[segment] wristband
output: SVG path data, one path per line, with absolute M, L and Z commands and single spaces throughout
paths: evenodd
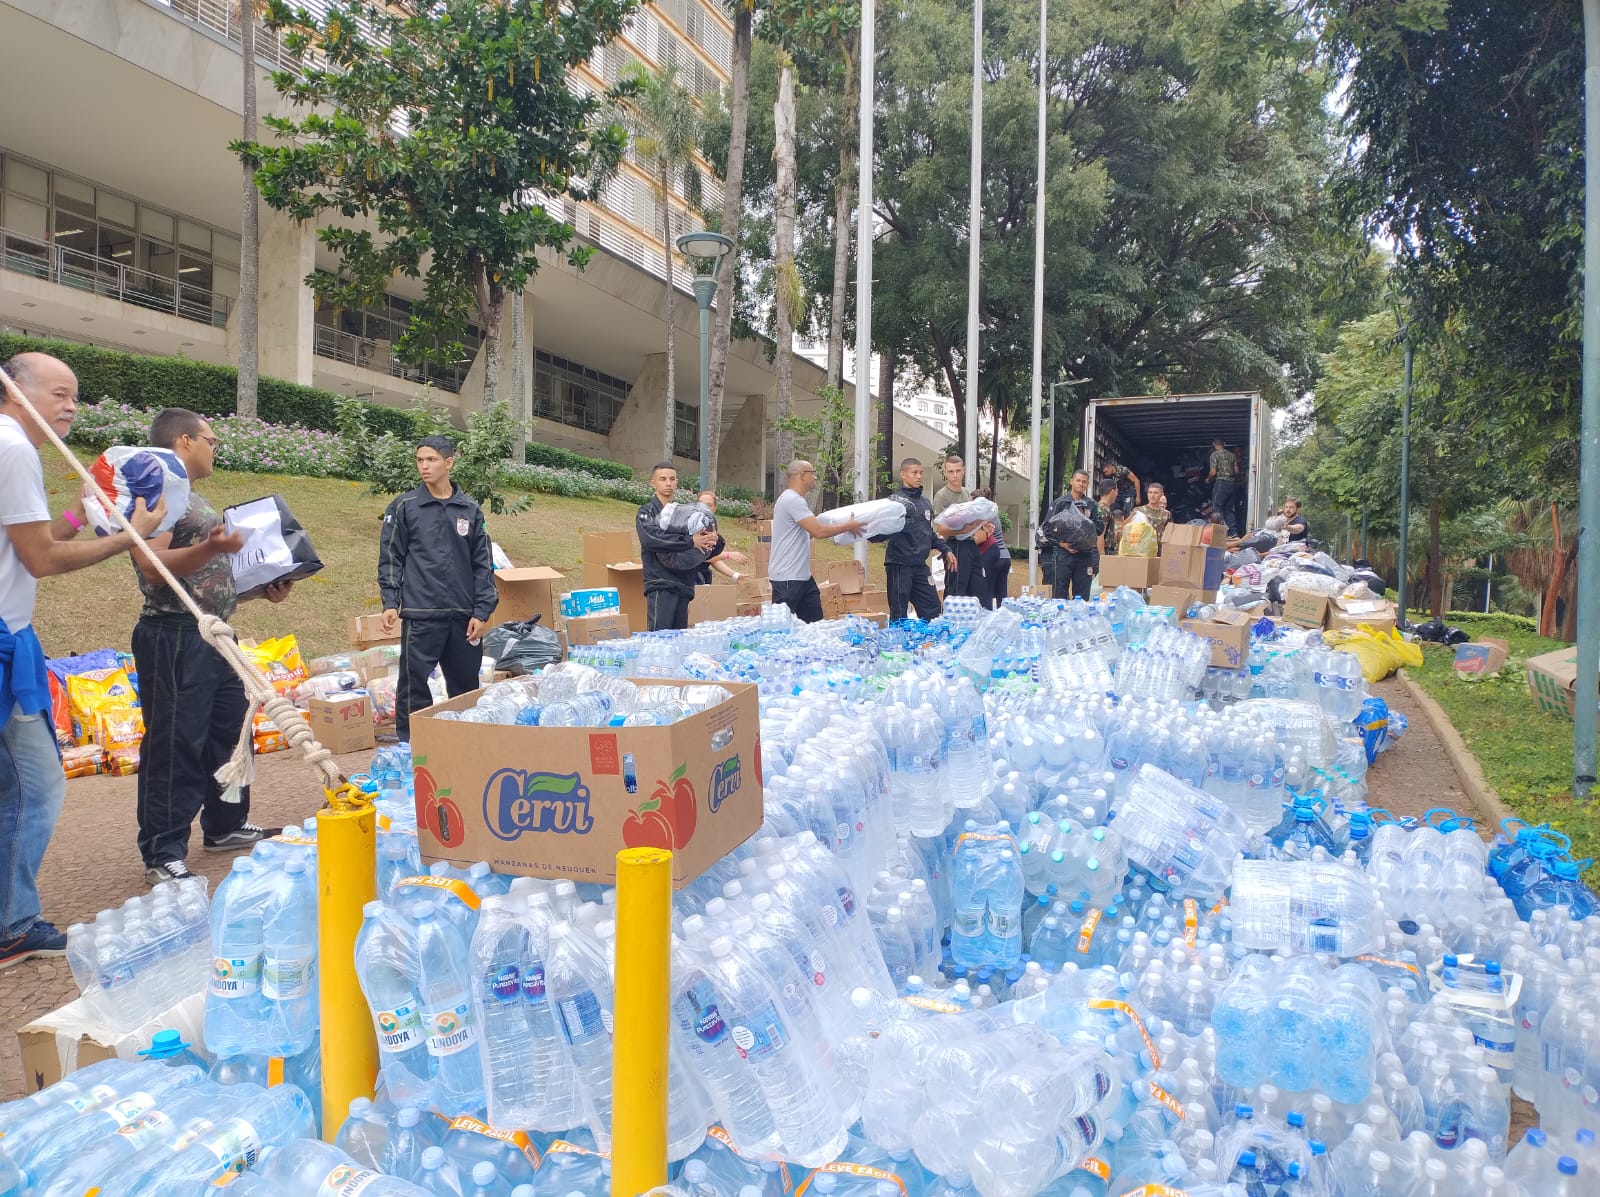
M 84 530 L 84 524 L 76 518 L 69 508 L 62 511 L 62 518 L 72 527 L 75 532 L 80 532 Z

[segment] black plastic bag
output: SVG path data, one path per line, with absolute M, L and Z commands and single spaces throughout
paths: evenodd
M 497 661 L 507 652 L 516 641 L 529 634 L 539 623 L 541 616 L 537 615 L 526 621 L 501 623 L 483 635 L 482 644 L 484 655 Z
M 1093 522 L 1075 507 L 1068 505 L 1055 513 L 1046 521 L 1041 530 L 1043 537 L 1053 546 L 1065 543 L 1081 553 L 1096 547 L 1098 535 Z
M 537 625 L 534 620 L 524 626 L 528 630 L 513 642 L 496 660 L 496 670 L 516 675 L 532 673 L 547 665 L 555 663 L 563 659 L 559 638 L 553 630 Z

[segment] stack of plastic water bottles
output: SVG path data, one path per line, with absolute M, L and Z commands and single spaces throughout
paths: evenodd
M 1196 1197 L 1574 1197 L 1596 1191 L 1600 1118 L 1600 917 L 1558 832 L 1514 826 L 1492 847 L 1454 811 L 1401 820 L 1368 802 L 1383 786 L 1376 741 L 1353 723 L 1365 701 L 1357 660 L 1302 632 L 1265 634 L 1252 646 L 1249 697 L 1203 693 L 1209 651 L 1161 610 L 1124 591 L 1093 605 L 1028 597 L 990 613 L 957 604 L 947 619 L 880 630 L 857 618 L 803 626 L 784 610 L 615 644 L 605 654 L 492 688 L 463 719 L 577 725 L 681 717 L 737 680 L 760 686 L 765 824 L 759 834 L 677 893 L 673 925 L 667 1148 L 680 1197 L 777 1197 L 803 1187 L 832 1197 L 1094 1197 L 1181 1192 Z M 610 889 L 419 864 L 404 751 L 385 750 L 366 780 L 387 823 L 379 836 L 379 901 L 368 907 L 356 962 L 381 1053 L 380 1094 L 351 1108 L 334 1155 L 274 1129 L 236 1182 L 243 1190 L 489 1197 L 562 1197 L 609 1187 L 615 925 Z M 212 1074 L 256 1077 L 261 1054 L 298 1048 L 316 1010 L 299 999 L 305 932 L 284 907 L 316 865 L 305 833 L 258 849 L 218 890 L 206 1048 L 223 1058 Z M 209 1114 L 174 1103 L 176 1119 L 230 1117 L 257 1098 L 249 1080 L 213 1097 Z M 1541 1126 L 1510 1146 L 1511 1092 L 1535 1103 Z M 40 1168 L 27 1143 L 5 1134 L 0 1167 Z M 77 1151 L 113 1132 L 68 1113 Z M 168 1098 L 141 1079 L 140 1107 L 166 1114 Z M 184 1192 L 192 1176 L 178 1164 L 166 1192 Z
M 159 884 L 146 895 L 135 896 L 116 909 L 101 912 L 91 924 L 75 924 L 68 928 L 67 957 L 73 976 L 93 1018 L 121 1032 L 136 1029 L 200 990 L 210 968 L 209 921 L 206 880 L 198 878 Z

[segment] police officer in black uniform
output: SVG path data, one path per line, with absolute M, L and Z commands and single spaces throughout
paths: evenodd
M 482 658 L 481 636 L 498 600 L 493 571 L 490 541 L 481 507 L 450 480 L 456 449 L 445 436 L 424 437 L 415 453 L 421 485 L 393 499 L 383 517 L 378 574 L 383 610 L 381 626 L 386 635 L 401 634 L 402 656 L 396 699 L 396 729 L 400 741 L 408 741 L 411 712 L 433 705 L 427 679 L 437 664 L 451 697 L 477 689 Z

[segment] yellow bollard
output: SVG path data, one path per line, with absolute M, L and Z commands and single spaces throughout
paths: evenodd
M 323 1136 L 331 1143 L 353 1099 L 373 1096 L 378 1063 L 376 1038 L 355 970 L 355 943 L 362 924 L 364 905 L 376 898 L 375 861 L 375 811 L 365 800 L 352 800 L 348 790 L 317 814 L 319 999 L 321 1029 Z
M 672 899 L 672 852 L 655 848 L 631 848 L 618 852 L 613 1043 L 612 1197 L 634 1197 L 667 1182 L 666 1138 L 670 975 L 670 919 Z

